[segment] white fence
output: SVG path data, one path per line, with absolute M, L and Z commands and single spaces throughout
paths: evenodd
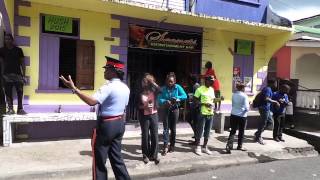
M 313 109 L 320 109 L 320 91 L 306 90 L 298 90 L 297 92 L 296 107 L 306 108 Z

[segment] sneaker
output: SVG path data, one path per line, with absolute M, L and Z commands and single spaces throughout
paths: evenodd
M 212 155 L 212 153 L 208 148 L 207 146 L 206 148 L 202 148 L 202 152 L 203 152 L 209 155 Z
M 166 156 L 166 155 L 168 152 L 168 148 L 169 147 L 165 146 L 162 151 L 161 154 L 162 156 Z
M 262 145 L 266 145 L 265 144 L 262 137 L 258 138 L 257 138 L 256 142 L 257 142 Z
M 26 115 L 28 113 L 23 109 L 18 109 L 17 114 L 20 115 Z
M 16 114 L 14 113 L 16 112 L 12 109 L 7 109 L 9 110 L 5 113 L 8 115 Z
M 196 146 L 195 151 L 196 154 L 200 156 L 202 155 L 201 147 L 200 146 Z

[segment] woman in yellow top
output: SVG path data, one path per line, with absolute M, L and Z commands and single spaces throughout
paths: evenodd
M 196 91 L 194 95 L 194 99 L 199 103 L 201 107 L 200 112 L 200 116 L 196 125 L 196 144 L 195 153 L 198 155 L 202 155 L 202 151 L 203 152 L 210 155 L 213 153 L 208 149 L 207 145 L 210 134 L 210 132 L 213 122 L 213 117 L 214 111 L 213 111 L 215 95 L 212 86 L 214 80 L 214 76 L 209 76 L 205 77 L 205 85 L 200 86 Z M 200 140 L 203 134 L 204 138 L 204 142 L 202 148 L 202 150 L 200 146 Z

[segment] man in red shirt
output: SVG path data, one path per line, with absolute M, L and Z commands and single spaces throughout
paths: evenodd
M 209 60 L 207 63 L 206 61 L 205 67 L 207 70 L 204 75 L 200 76 L 203 78 L 207 77 L 208 76 L 212 76 L 216 79 L 217 79 L 215 73 L 214 69 L 212 68 L 212 64 Z
M 205 65 L 206 70 L 207 69 L 204 75 L 201 75 L 201 79 L 202 78 L 209 76 L 213 76 L 214 78 L 214 82 L 212 86 L 214 90 L 215 94 L 215 96 L 218 100 L 219 101 L 215 101 L 215 108 L 214 110 L 220 111 L 221 103 L 221 99 L 220 84 L 219 80 L 218 80 L 214 70 L 212 66 L 212 63 L 209 61 L 207 61 Z
M 215 106 L 214 110 L 216 111 L 220 111 L 221 103 L 221 96 L 220 87 L 220 83 L 218 79 L 216 78 L 214 81 L 213 86 L 216 99 L 217 97 L 218 99 L 219 100 L 214 102 Z

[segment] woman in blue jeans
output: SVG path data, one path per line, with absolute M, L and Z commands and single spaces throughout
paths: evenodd
M 154 77 L 150 74 L 146 73 L 143 78 L 141 82 L 142 89 L 139 96 L 139 107 L 141 111 L 140 118 L 139 118 L 142 134 L 142 142 L 141 140 L 143 160 L 146 165 L 149 161 L 149 160 L 154 161 L 156 165 L 161 161 L 158 157 L 158 116 L 156 104 L 156 97 L 160 91 L 160 87 L 156 83 Z
M 213 90 L 212 85 L 214 80 L 214 76 L 209 76 L 205 77 L 205 85 L 200 86 L 196 91 L 194 95 L 194 98 L 197 103 L 200 103 L 201 108 L 200 111 L 200 116 L 197 120 L 196 126 L 196 130 L 195 145 L 196 143 L 195 153 L 200 156 L 202 155 L 202 151 L 203 152 L 210 155 L 213 153 L 208 149 L 207 144 L 209 139 L 210 133 L 213 123 L 213 116 L 214 112 L 213 109 L 215 97 L 214 88 Z M 203 135 L 204 139 L 204 142 L 202 148 L 202 150 L 200 146 L 200 140 Z
M 166 80 L 166 84 L 161 90 L 161 94 L 159 94 L 158 99 L 159 104 L 161 107 L 161 116 L 160 116 L 163 122 L 163 137 L 164 145 L 162 153 L 163 157 L 164 156 L 169 152 L 173 152 L 174 151 L 176 135 L 176 124 L 178 120 L 179 116 L 179 107 L 180 101 L 187 99 L 187 96 L 185 92 L 182 87 L 178 84 L 176 84 L 176 78 L 175 74 L 172 72 L 167 75 Z M 169 138 L 169 128 L 171 132 L 170 141 L 170 146 L 168 146 Z

